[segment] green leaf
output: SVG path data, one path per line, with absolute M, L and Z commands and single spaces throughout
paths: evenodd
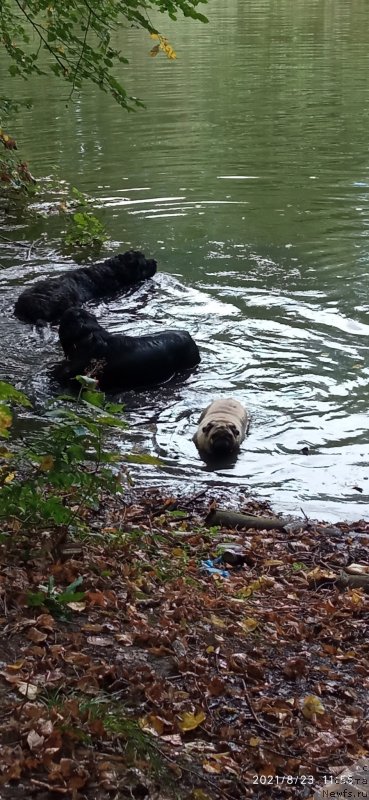
M 72 602 L 79 602 L 85 598 L 85 592 L 71 592 L 65 591 L 57 596 L 57 601 L 62 604 L 66 604 Z
M 160 467 L 164 466 L 163 462 L 158 458 L 154 456 L 147 454 L 127 454 L 122 458 L 126 461 L 130 463 L 142 464 L 146 464 Z
M 66 587 L 66 592 L 74 592 L 75 588 L 76 588 L 81 585 L 83 581 L 83 577 L 81 576 L 79 576 L 76 580 Z
M 104 396 L 101 392 L 97 391 L 85 390 L 82 394 L 82 401 L 89 405 L 98 407 L 102 408 L 104 404 Z
M 19 405 L 26 407 L 32 407 L 31 403 L 26 396 L 21 392 L 8 383 L 0 380 L 0 402 L 5 401 L 13 401 Z
M 46 596 L 45 592 L 28 592 L 26 598 L 26 602 L 28 607 L 37 607 L 41 606 L 45 604 Z
M 98 384 L 98 381 L 94 378 L 82 375 L 75 376 L 75 380 L 80 383 L 83 387 L 96 388 Z

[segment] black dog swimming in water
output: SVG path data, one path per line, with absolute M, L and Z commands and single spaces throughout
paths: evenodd
M 154 259 L 147 260 L 142 252 L 134 251 L 128 251 L 94 265 L 67 271 L 58 277 L 43 279 L 23 291 L 18 298 L 15 304 L 14 312 L 17 317 L 26 322 L 42 324 L 59 321 L 65 311 L 75 305 L 82 304 L 91 299 L 101 299 L 115 294 L 125 288 L 154 275 L 157 265 Z
M 122 334 L 111 334 L 100 325 L 95 316 L 82 308 L 76 307 L 68 310 L 62 317 L 59 328 L 59 338 L 66 357 L 65 361 L 53 368 L 53 374 L 60 382 L 72 380 L 75 376 L 92 370 L 101 388 L 113 390 L 138 388 L 166 381 L 175 374 L 195 367 L 200 361 L 200 354 L 196 344 L 188 332 L 180 330 L 169 330 L 142 336 L 130 336 Z

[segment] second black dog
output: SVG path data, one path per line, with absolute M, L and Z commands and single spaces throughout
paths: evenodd
M 81 304 L 92 299 L 99 299 L 110 296 L 131 285 L 155 275 L 157 265 L 154 259 L 147 260 L 142 252 L 134 251 L 128 251 L 94 265 L 67 271 L 57 277 L 44 279 L 37 282 L 23 291 L 16 301 L 14 311 L 16 316 L 27 322 L 41 324 L 58 321 L 66 310 L 74 305 Z
M 76 307 L 68 310 L 62 317 L 59 329 L 60 341 L 67 360 L 54 367 L 54 376 L 61 381 L 69 381 L 79 374 L 90 372 L 96 377 L 101 388 L 111 390 L 136 388 L 166 381 L 178 372 L 194 368 L 200 361 L 200 354 L 196 344 L 188 332 L 180 330 L 169 330 L 142 336 L 130 336 L 122 334 L 111 334 L 100 325 L 95 316 L 84 309 Z

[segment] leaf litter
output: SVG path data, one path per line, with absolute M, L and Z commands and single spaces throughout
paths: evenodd
M 239 800 L 243 798 L 310 798 L 329 776 L 369 754 L 368 690 L 369 686 L 369 597 L 365 584 L 356 586 L 346 582 L 368 575 L 369 523 L 312 526 L 308 521 L 272 530 L 226 528 L 206 525 L 209 503 L 202 497 L 181 504 L 180 498 L 163 497 L 158 490 L 149 490 L 124 501 L 107 496 L 98 510 L 89 512 L 90 535 L 78 541 L 59 536 L 55 546 L 45 550 L 42 534 L 20 530 L 0 545 L 0 615 L 2 626 L 0 653 L 0 798 L 14 800 L 29 794 L 37 800 L 62 796 L 78 800 L 141 798 L 152 800 Z M 202 561 L 226 563 L 228 577 L 202 571 Z M 248 502 L 242 510 L 249 514 L 272 516 L 265 505 Z M 78 586 L 78 602 L 73 602 L 73 590 Z M 32 550 L 24 543 L 31 538 Z

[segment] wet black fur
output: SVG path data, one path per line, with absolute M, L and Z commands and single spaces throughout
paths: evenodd
M 101 299 L 116 294 L 125 288 L 154 275 L 156 271 L 156 261 L 152 259 L 147 260 L 142 252 L 135 251 L 128 251 L 94 265 L 67 271 L 58 277 L 42 279 L 23 291 L 18 298 L 15 304 L 14 312 L 17 317 L 26 322 L 41 324 L 48 322 L 57 322 L 67 309 L 93 299 Z
M 77 307 L 68 310 L 62 317 L 59 328 L 59 338 L 67 360 L 54 367 L 54 377 L 62 382 L 71 380 L 77 375 L 91 370 L 95 363 L 94 377 L 98 379 L 101 388 L 113 390 L 137 388 L 163 382 L 178 372 L 194 368 L 200 361 L 200 354 L 196 344 L 188 332 L 180 330 L 169 330 L 142 336 L 130 336 L 122 334 L 111 334 L 100 325 L 95 316 L 84 309 Z

